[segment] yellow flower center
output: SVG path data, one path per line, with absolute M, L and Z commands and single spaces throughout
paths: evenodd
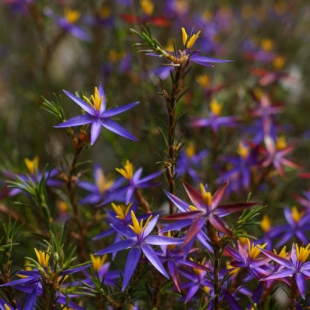
M 171 252 L 176 246 L 176 244 L 169 244 L 171 245 L 167 245 L 167 247 Z M 169 230 L 167 234 L 168 237 L 171 237 L 171 231 Z
M 262 49 L 267 52 L 272 50 L 274 48 L 274 44 L 272 40 L 266 38 L 262 40 L 261 45 Z
M 246 145 L 242 142 L 239 142 L 238 147 L 237 153 L 244 159 L 246 159 L 248 157 L 249 153 L 249 148 L 245 146 Z
M 24 159 L 24 161 L 29 173 L 33 175 L 36 172 L 34 171 L 38 171 L 39 159 L 38 155 L 37 157 L 36 155 L 33 160 L 31 160 L 27 158 Z
M 99 271 L 105 262 L 107 258 L 107 254 L 101 257 L 97 256 L 95 256 L 92 254 L 90 254 L 90 256 L 92 263 L 93 268 L 95 271 Z
M 141 10 L 142 8 L 143 13 L 149 16 L 152 15 L 152 14 L 154 10 L 154 3 L 152 1 L 148 0 L 140 0 Z
M 200 188 L 203 201 L 206 206 L 210 207 L 212 204 L 212 194 L 209 192 L 207 192 L 203 184 L 200 184 Z
M 271 224 L 271 223 L 270 219 L 267 214 L 264 214 L 263 218 L 260 223 L 260 225 L 262 229 L 264 232 L 268 232 L 270 230 Z
M 189 40 L 188 37 L 188 36 L 184 27 L 181 28 L 182 32 L 182 36 L 183 42 L 184 47 L 189 49 L 190 48 L 192 47 L 198 38 L 200 33 L 202 32 L 200 31 L 197 33 L 191 36 Z
M 196 80 L 199 85 L 204 88 L 207 88 L 210 84 L 210 79 L 208 75 L 204 74 L 197 76 Z
M 94 95 L 91 96 L 90 100 L 85 96 L 83 96 L 83 98 L 87 103 L 98 111 L 100 110 L 102 103 L 104 99 L 102 95 L 101 97 L 99 94 L 99 91 L 97 87 L 95 87 Z
M 47 267 L 49 262 L 50 256 L 51 255 L 46 252 L 49 252 L 49 246 L 47 250 L 48 251 L 43 251 L 39 250 L 39 252 L 35 247 L 34 250 L 37 257 L 37 259 L 39 263 L 43 268 Z
M 280 136 L 277 138 L 276 145 L 277 150 L 281 150 L 287 147 L 287 145 L 286 140 L 284 136 Z
M 295 221 L 293 222 L 298 223 L 304 215 L 304 212 L 298 212 L 297 207 L 295 206 L 292 207 L 291 218 Z
M 299 261 L 304 263 L 306 261 L 310 254 L 310 243 L 305 247 L 299 247 L 298 244 L 295 244 L 296 254 L 296 256 L 298 260 Z
M 80 12 L 76 10 L 66 9 L 65 10 L 64 14 L 66 21 L 67 19 L 68 23 L 73 24 L 80 18 Z
M 200 275 L 204 270 L 196 268 L 193 268 L 193 269 L 196 274 L 196 275 Z M 196 262 L 199 264 L 203 266 L 204 266 L 206 261 L 206 257 L 204 257 L 202 261 L 200 262 L 202 263 Z M 189 259 L 193 261 L 193 259 L 191 258 Z
M 285 63 L 285 61 L 284 57 L 280 56 L 278 56 L 274 58 L 273 61 L 273 67 L 277 70 L 278 70 L 282 69 Z
M 132 221 L 133 225 L 129 225 L 130 228 L 137 234 L 142 234 L 144 230 L 147 226 L 149 222 L 152 218 L 152 215 L 150 215 L 146 222 L 144 226 L 143 225 L 143 219 L 141 219 L 140 224 L 138 221 L 136 217 L 134 212 L 132 210 L 131 213 Z
M 266 243 L 262 245 L 257 244 L 257 245 L 254 246 L 254 243 L 250 243 L 250 241 L 251 240 L 247 239 L 248 246 L 248 250 L 249 256 L 250 258 L 255 259 L 260 253 L 260 249 L 264 249 L 266 247 L 267 243 Z
M 279 254 L 278 255 L 276 251 L 274 248 L 274 253 L 281 257 L 286 258 L 288 254 L 286 251 L 286 246 L 284 246 L 281 250 Z
M 97 176 L 96 180 L 96 184 L 98 189 L 100 193 L 100 194 L 104 194 L 113 184 L 113 182 L 112 180 L 108 180 L 104 175 L 103 171 L 100 169 L 99 168 L 96 172 L 96 176 Z
M 187 156 L 190 158 L 192 158 L 195 154 L 195 149 L 193 143 L 189 143 L 188 146 L 187 146 L 185 151 Z
M 124 220 L 126 217 L 132 205 L 132 203 L 128 204 L 128 206 L 126 207 L 123 205 L 117 205 L 113 203 L 111 203 L 112 207 L 116 214 L 116 218 L 118 218 L 122 220 Z
M 222 104 L 217 101 L 218 100 L 212 99 L 211 103 L 210 104 L 210 108 L 213 114 L 217 116 L 220 116 L 222 111 Z
M 129 160 L 127 160 L 125 166 L 124 164 L 124 169 L 122 168 L 116 168 L 117 173 L 118 172 L 124 177 L 129 180 L 131 180 L 133 175 L 133 168 L 132 163 L 129 162 Z

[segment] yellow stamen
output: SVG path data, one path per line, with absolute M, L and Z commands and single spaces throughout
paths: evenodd
M 144 13 L 149 16 L 152 15 L 152 14 L 154 10 L 154 3 L 152 1 L 148 0 L 140 0 L 141 10 L 142 8 L 143 13 Z
M 171 252 L 176 246 L 176 244 L 169 244 L 171 245 L 167 245 L 167 247 Z M 168 237 L 171 238 L 171 231 L 169 230 L 167 234 Z
M 250 310 L 256 310 L 257 309 L 256 305 L 257 307 L 257 303 L 254 303 L 254 304 L 253 308 L 252 306 Z
M 190 211 L 197 211 L 197 208 L 195 206 L 191 205 L 190 205 L 187 210 Z
M 80 12 L 76 10 L 66 9 L 65 10 L 64 14 L 66 21 L 67 19 L 68 23 L 73 24 L 79 19 L 81 14 L 80 13 Z
M 129 162 L 129 160 L 127 160 L 125 166 L 124 164 L 124 169 L 122 168 L 116 168 L 117 173 L 118 172 L 124 177 L 129 180 L 131 180 L 133 175 L 133 168 L 132 163 Z
M 193 268 L 193 269 L 197 276 L 198 275 L 200 275 L 203 271 L 204 273 L 204 270 L 196 268 Z M 203 266 L 205 266 L 206 258 L 205 256 L 202 261 L 200 262 L 202 263 L 196 262 L 199 264 Z M 193 261 L 193 259 L 191 258 L 189 259 Z
M 239 272 L 241 268 L 239 267 L 230 266 L 232 265 L 227 261 L 226 264 L 226 268 L 229 272 L 229 275 L 234 276 L 232 275 L 236 275 Z
M 261 228 L 265 233 L 269 231 L 271 226 L 271 222 L 270 219 L 267 214 L 264 214 L 263 218 L 260 223 Z
M 200 189 L 203 201 L 206 206 L 210 207 L 212 204 L 212 194 L 209 192 L 207 192 L 203 184 L 200 184 Z
M 215 116 L 220 116 L 222 111 L 222 104 L 217 101 L 218 100 L 212 99 L 211 103 L 210 104 L 210 108 L 213 114 L 217 115 Z
M 189 143 L 188 146 L 187 146 L 185 151 L 187 156 L 190 158 L 192 158 L 195 154 L 195 150 L 194 145 L 193 143 Z
M 257 245 L 254 246 L 254 243 L 250 243 L 250 241 L 251 240 L 247 239 L 248 246 L 248 250 L 249 256 L 250 258 L 255 259 L 260 253 L 260 249 L 264 249 L 266 247 L 267 243 L 266 243 L 262 245 L 257 244 Z
M 278 255 L 276 251 L 274 248 L 274 253 L 281 257 L 286 258 L 288 254 L 286 251 L 286 246 L 284 246 L 281 250 L 279 254 Z
M 238 149 L 237 152 L 240 156 L 241 157 L 244 159 L 246 159 L 248 157 L 249 153 L 249 148 L 247 146 L 246 147 L 244 143 L 240 141 L 238 145 Z
M 277 138 L 276 145 L 277 150 L 281 150 L 287 147 L 287 145 L 286 140 L 284 136 L 280 136 Z
M 205 88 L 209 87 L 210 83 L 210 79 L 208 75 L 204 74 L 197 76 L 196 80 L 199 85 L 204 88 Z
M 305 247 L 299 247 L 298 244 L 295 244 L 296 254 L 297 260 L 304 263 L 308 258 L 310 254 L 310 243 Z
M 201 32 L 202 31 L 197 32 L 196 34 L 192 35 L 190 39 L 188 41 L 188 36 L 184 27 L 181 28 L 182 34 L 182 38 L 184 47 L 189 49 L 190 48 L 192 47 L 198 38 Z
M 107 254 L 101 257 L 97 256 L 95 256 L 92 254 L 90 254 L 90 256 L 92 263 L 93 268 L 95 271 L 99 271 L 104 264 L 107 258 Z
M 126 209 L 124 205 L 117 205 L 113 203 L 111 203 L 112 207 L 116 214 L 116 218 L 118 218 L 122 220 L 124 220 L 126 217 L 132 205 L 132 203 L 128 204 L 127 208 L 126 206 Z
M 24 159 L 24 161 L 29 173 L 33 175 L 36 172 L 34 171 L 38 171 L 39 159 L 38 155 L 37 157 L 36 155 L 33 160 L 31 160 L 27 158 Z
M 261 46 L 263 50 L 269 52 L 267 51 L 271 51 L 274 47 L 274 44 L 272 40 L 266 38 L 262 40 Z
M 11 310 L 11 308 L 6 304 L 4 304 L 4 306 L 5 310 Z
M 130 228 L 137 234 L 142 234 L 144 230 L 147 226 L 149 222 L 152 218 L 152 215 L 150 215 L 146 222 L 144 226 L 143 225 L 143 218 L 139 223 L 136 217 L 134 212 L 132 210 L 131 213 L 132 221 L 133 225 L 129 225 Z
M 113 185 L 113 181 L 112 180 L 108 180 L 104 175 L 103 171 L 101 169 L 97 169 L 95 173 L 96 173 L 96 184 L 98 189 L 101 195 L 102 194 L 103 194 Z
M 293 222 L 298 223 L 304 215 L 304 212 L 298 212 L 297 207 L 295 206 L 292 207 L 291 218 L 295 221 Z
M 63 213 L 67 213 L 69 208 L 68 203 L 64 201 L 60 200 L 58 201 L 57 202 L 57 207 L 59 211 Z
M 46 252 L 45 252 L 40 250 L 38 251 L 35 247 L 34 250 L 37 257 L 37 259 L 39 263 L 43 268 L 47 267 L 49 262 L 50 256 L 51 255 L 47 253 L 48 251 L 49 253 L 49 246 Z
M 93 107 L 98 111 L 100 110 L 102 103 L 104 99 L 103 96 L 100 96 L 99 91 L 97 87 L 95 87 L 94 95 L 91 95 L 91 98 L 89 99 L 85 96 L 83 96 L 83 98 L 87 103 Z
M 273 58 L 273 67 L 277 70 L 278 70 L 282 69 L 285 63 L 285 61 L 284 57 L 280 56 L 277 56 L 277 58 L 276 56 L 274 60 Z

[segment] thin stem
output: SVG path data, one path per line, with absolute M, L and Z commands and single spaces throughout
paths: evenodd
M 219 310 L 219 296 L 220 292 L 219 275 L 220 256 L 220 246 L 216 245 L 214 247 L 214 310 Z
M 150 206 L 148 202 L 144 197 L 139 189 L 136 189 L 135 192 L 135 197 L 137 198 L 139 205 L 143 208 L 144 212 L 149 213 L 151 213 L 152 212 Z

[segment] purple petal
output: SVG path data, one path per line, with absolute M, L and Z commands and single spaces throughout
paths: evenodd
M 148 244 L 144 243 L 141 246 L 143 252 L 152 265 L 161 273 L 167 278 L 169 279 L 169 277 L 160 260 L 154 251 Z
M 137 184 L 141 185 L 139 184 L 141 183 L 145 183 L 157 177 L 162 174 L 162 171 L 157 171 L 159 172 L 156 172 L 146 177 L 139 180 Z
M 228 181 L 226 182 L 220 186 L 220 187 L 214 194 L 212 198 L 212 210 L 216 209 L 218 205 L 219 205 L 223 198 L 223 196 L 227 188 L 229 182 Z
M 189 243 L 192 239 L 196 237 L 196 236 L 202 228 L 206 223 L 206 218 L 204 217 L 199 217 L 193 222 L 189 228 L 185 239 L 183 245 L 184 246 Z
M 119 135 L 132 140 L 135 141 L 137 141 L 138 140 L 125 129 L 120 125 L 114 121 L 110 119 L 106 118 L 102 118 L 101 120 L 102 126 L 103 126 L 107 129 Z
M 187 294 L 185 299 L 185 303 L 186 303 L 191 300 L 191 298 L 195 295 L 198 290 L 199 290 L 200 286 L 199 284 L 195 284 L 193 283 L 190 287 Z
M 306 287 L 306 282 L 304 274 L 300 273 L 302 272 L 298 272 L 295 274 L 295 278 L 297 286 L 299 290 L 299 292 L 303 299 L 305 299 Z
M 165 193 L 168 197 L 182 212 L 187 212 L 185 211 L 189 208 L 189 204 L 183 201 L 179 198 L 174 195 L 169 193 L 170 192 L 165 191 Z
M 99 119 L 95 119 L 97 120 L 94 120 L 91 126 L 91 145 L 93 145 L 98 137 L 100 133 L 101 129 L 101 123 Z
M 201 194 L 194 188 L 184 181 L 182 181 L 184 187 L 190 199 L 194 205 L 194 206 L 199 208 L 202 209 L 206 209 L 206 207 L 203 202 Z
M 143 234 L 144 238 L 149 235 L 154 228 L 158 220 L 159 216 L 158 214 L 156 217 L 152 218 L 148 224 L 145 228 Z
M 56 128 L 61 128 L 75 126 L 83 125 L 91 123 L 94 121 L 94 117 L 88 114 L 84 114 L 71 118 L 71 119 L 64 122 L 60 124 L 53 126 Z
M 103 87 L 101 83 L 100 83 L 98 88 L 99 96 L 103 98 L 103 99 L 100 109 L 100 113 L 101 113 L 106 110 L 106 99 Z
M 219 217 L 214 214 L 213 216 L 209 218 L 210 223 L 217 229 L 222 232 L 224 233 L 231 238 L 233 238 L 231 231 L 229 229 L 223 220 Z
M 234 61 L 232 60 L 227 60 L 212 58 L 204 56 L 198 55 L 197 54 L 195 55 L 190 56 L 190 61 L 192 61 L 196 63 L 200 64 L 204 66 L 212 66 L 211 63 L 225 63 Z
M 144 240 L 147 244 L 156 245 L 169 245 L 181 243 L 183 242 L 183 239 L 177 238 L 172 238 L 164 236 L 150 235 Z
M 167 266 L 172 279 L 175 285 L 179 292 L 180 293 L 181 293 L 180 282 L 179 274 L 178 274 L 175 263 L 174 262 L 169 260 L 167 263 Z
M 133 196 L 135 191 L 135 187 L 134 186 L 130 186 L 127 191 L 126 196 L 126 200 L 125 202 L 127 206 L 131 201 L 132 197 Z
M 76 96 L 67 91 L 63 90 L 65 94 L 81 107 L 84 110 L 89 114 L 94 116 L 96 113 L 95 109 L 87 103 L 87 102 Z
M 294 273 L 294 270 L 292 269 L 284 269 L 282 270 L 281 270 L 271 274 L 272 275 L 265 277 L 267 278 L 261 279 L 264 280 L 270 280 L 283 278 L 288 277 L 292 277 Z
M 288 268 L 291 269 L 294 267 L 291 261 L 288 260 L 274 253 L 267 250 L 263 249 L 260 248 L 260 251 L 273 260 L 279 264 Z M 293 246 L 294 248 L 294 245 Z
M 123 240 L 115 244 L 111 245 L 104 249 L 94 254 L 97 255 L 102 255 L 115 252 L 126 249 L 127 248 L 131 247 L 138 241 L 131 239 L 127 240 Z
M 194 219 L 201 215 L 202 215 L 202 211 L 187 211 L 189 212 L 185 212 L 169 215 L 162 217 L 163 220 L 179 220 Z
M 224 216 L 234 212 L 241 211 L 252 206 L 257 204 L 256 202 L 252 202 L 250 203 L 237 203 L 233 204 L 221 205 L 216 208 L 216 213 L 221 216 Z
M 135 247 L 130 250 L 130 251 L 127 258 L 124 274 L 123 284 L 122 287 L 122 291 L 124 291 L 134 272 L 136 268 L 139 261 L 141 255 L 141 251 L 139 247 Z
M 192 222 L 192 220 L 182 220 L 175 222 L 166 226 L 165 228 L 160 231 L 161 233 L 170 231 L 179 230 L 185 227 L 190 225 Z
M 226 290 L 223 288 L 221 288 L 223 294 L 225 298 L 225 299 L 229 305 L 231 310 L 241 310 L 243 309 L 238 303 L 234 297 Z
M 113 108 L 110 109 L 103 112 L 100 116 L 106 118 L 114 116 L 126 111 L 132 108 L 138 104 L 140 102 L 135 102 L 133 103 L 124 105 L 119 107 Z

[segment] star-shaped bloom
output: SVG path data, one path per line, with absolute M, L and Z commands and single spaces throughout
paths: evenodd
M 131 248 L 128 255 L 125 268 L 122 289 L 124 291 L 134 272 L 140 259 L 142 252 L 153 266 L 163 275 L 167 278 L 170 278 L 164 268 L 160 259 L 150 245 L 170 245 L 182 243 L 183 239 L 171 238 L 164 236 L 150 235 L 158 220 L 159 215 L 158 215 L 152 219 L 152 215 L 146 220 L 145 226 L 142 219 L 139 223 L 133 211 L 131 211 L 132 223 L 129 227 L 119 226 L 114 226 L 115 230 L 117 230 L 119 234 L 125 237 L 126 239 L 118 242 L 96 253 L 95 255 L 102 255 L 122 250 L 127 248 Z
M 90 124 L 91 124 L 91 145 L 93 145 L 98 137 L 100 133 L 102 126 L 111 131 L 119 135 L 132 140 L 136 141 L 137 139 L 121 126 L 110 118 L 132 108 L 138 104 L 137 102 L 106 110 L 106 100 L 103 88 L 101 84 L 100 84 L 98 89 L 96 86 L 94 94 L 89 100 L 85 95 L 82 99 L 74 95 L 67 91 L 63 92 L 82 108 L 86 113 L 75 117 L 69 120 L 55 126 L 53 127 L 60 128 Z
M 200 193 L 195 189 L 184 181 L 183 180 L 183 185 L 193 205 L 190 205 L 169 192 L 165 192 L 168 197 L 177 207 L 182 212 L 163 217 L 167 220 L 180 221 L 180 227 L 178 228 L 176 224 L 172 224 L 174 229 L 179 229 L 190 224 L 183 246 L 186 246 L 200 231 L 206 224 L 207 220 L 209 221 L 214 228 L 231 237 L 233 236 L 226 223 L 220 218 L 231 213 L 242 210 L 248 207 L 252 206 L 257 203 L 240 203 L 220 205 L 229 182 L 224 183 L 215 193 L 213 197 L 209 191 L 208 193 L 202 184 L 200 185 L 201 193 Z M 165 230 L 172 230 L 168 225 Z
M 127 188 L 126 198 L 126 204 L 129 204 L 133 195 L 138 188 L 146 188 L 160 185 L 160 183 L 156 182 L 151 182 L 151 180 L 157 177 L 163 173 L 160 171 L 154 173 L 144 178 L 141 178 L 142 173 L 143 169 L 139 168 L 134 174 L 133 172 L 133 168 L 132 163 L 131 163 L 127 160 L 125 166 L 124 164 L 124 168 L 116 168 L 116 171 L 120 173 L 123 177 L 129 181 L 129 185 L 125 187 Z
M 291 260 L 282 257 L 274 253 L 264 249 L 260 249 L 262 253 L 263 253 L 268 257 L 284 267 L 278 271 L 272 273 L 262 280 L 265 281 L 265 280 L 280 279 L 288 277 L 292 277 L 295 281 L 298 288 L 299 292 L 303 299 L 305 299 L 306 289 L 306 277 L 310 277 L 310 262 L 306 262 L 310 254 L 310 243 L 305 247 L 300 247 L 296 244 L 293 244 L 291 252 Z

